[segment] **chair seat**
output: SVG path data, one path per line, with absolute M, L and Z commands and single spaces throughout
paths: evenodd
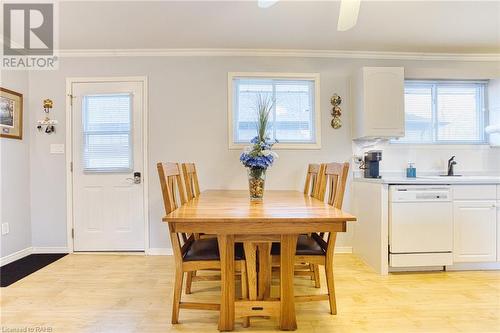
M 318 242 L 311 237 L 307 235 L 299 235 L 297 242 L 296 255 L 325 255 L 325 251 L 322 248 L 318 243 Z M 271 254 L 274 255 L 280 255 L 280 243 L 272 243 Z
M 184 254 L 183 259 L 185 261 L 201 261 L 220 260 L 219 250 L 217 238 L 208 238 L 202 239 L 195 240 Z M 244 260 L 244 254 L 243 245 L 240 243 L 235 243 L 235 260 Z

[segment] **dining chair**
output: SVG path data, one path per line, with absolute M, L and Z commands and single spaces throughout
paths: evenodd
M 324 165 L 323 173 L 320 178 L 319 191 L 319 198 L 322 202 L 324 200 L 328 189 L 328 194 L 329 194 L 327 202 L 336 208 L 341 209 L 343 202 L 349 169 L 349 162 L 343 163 L 329 163 Z
M 200 191 L 198 177 L 195 163 L 182 163 L 181 166 L 183 172 L 184 182 L 186 190 L 187 199 L 188 201 L 197 197 L 200 195 Z M 191 294 L 192 290 L 192 284 L 193 282 L 201 279 L 205 281 L 209 279 L 216 280 L 220 280 L 219 276 L 213 275 L 208 275 L 201 277 L 201 278 L 197 276 L 197 271 L 192 271 L 187 273 L 185 291 L 186 294 Z M 216 235 L 198 234 L 194 234 L 194 239 L 207 238 L 216 238 Z
M 196 167 L 194 163 L 182 163 L 182 167 L 184 178 L 186 189 L 187 196 L 187 200 L 190 200 L 200 195 L 200 191 L 197 172 Z
M 333 271 L 333 258 L 336 239 L 336 233 L 319 234 L 315 233 L 309 235 L 299 235 L 297 245 L 295 260 L 296 263 L 307 263 L 319 266 L 324 266 L 327 284 L 328 293 L 321 295 L 301 295 L 296 297 L 297 302 L 329 300 L 331 314 L 336 314 L 337 312 L 334 282 Z M 349 163 L 329 163 L 323 165 L 319 183 L 320 200 L 324 200 L 328 188 L 328 203 L 336 208 L 341 209 L 349 170 Z M 279 244 L 273 244 L 271 251 L 273 264 L 279 262 Z
M 320 193 L 320 177 L 323 171 L 324 164 L 308 164 L 304 188 L 304 193 L 305 195 L 319 199 L 321 197 L 325 195 Z M 305 263 L 301 263 L 301 265 L 297 265 L 294 271 L 295 275 L 308 276 L 315 282 L 315 287 L 320 288 L 319 266 L 315 264 Z M 298 239 L 298 247 L 303 248 L 302 242 L 308 239 L 302 237 Z M 275 247 L 280 244 L 276 244 Z M 304 264 L 308 266 L 304 267 Z
M 184 182 L 186 190 L 187 199 L 188 201 L 200 195 L 200 191 L 198 179 L 196 167 L 194 163 L 182 163 L 181 166 L 183 173 L 184 178 Z M 185 291 L 186 294 L 191 294 L 191 289 L 193 280 L 196 280 L 196 271 L 187 272 Z M 197 234 L 194 234 L 195 239 L 199 239 L 201 235 Z
M 307 169 L 307 173 L 306 178 L 304 189 L 304 194 L 305 194 L 312 197 L 319 198 L 319 178 L 322 165 L 320 164 L 309 164 Z
M 178 323 L 180 309 L 213 310 L 220 311 L 220 304 L 214 303 L 183 302 L 181 301 L 184 273 L 187 273 L 202 269 L 207 269 L 220 270 L 220 256 L 217 238 L 195 239 L 193 234 L 189 235 L 175 232 L 171 223 L 168 223 L 170 237 L 174 254 L 175 266 L 175 276 L 171 324 Z M 157 167 L 159 176 L 165 209 L 167 215 L 178 208 L 178 200 L 182 206 L 187 202 L 185 195 L 181 177 L 181 171 L 178 163 L 157 163 Z M 246 299 L 248 296 L 248 289 L 246 267 L 243 248 L 241 244 L 235 246 L 235 270 L 241 272 L 241 280 L 242 298 Z M 247 318 L 244 318 L 244 326 L 247 326 Z
M 304 194 L 318 199 L 325 194 L 320 194 L 320 177 L 323 170 L 324 164 L 309 164 L 307 170 L 307 171 L 304 189 Z M 310 276 L 311 279 L 314 280 L 316 288 L 320 288 L 319 266 L 314 264 L 308 264 L 307 268 L 303 270 L 303 266 L 298 267 L 294 270 L 296 275 L 301 275 Z

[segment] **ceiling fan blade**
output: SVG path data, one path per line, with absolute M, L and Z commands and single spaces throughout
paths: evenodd
M 359 12 L 360 4 L 360 0 L 341 0 L 339 17 L 338 21 L 338 25 L 337 27 L 338 31 L 345 31 L 350 29 L 356 25 L 357 20 Z
M 258 0 L 258 7 L 263 8 L 268 8 L 272 6 L 278 2 L 280 0 Z

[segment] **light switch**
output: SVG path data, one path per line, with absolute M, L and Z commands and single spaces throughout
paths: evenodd
M 65 152 L 65 145 L 63 144 L 51 144 L 50 147 L 50 153 L 53 154 L 64 154 Z
M 4 235 L 8 234 L 9 232 L 9 224 L 7 223 L 2 223 L 1 226 L 1 234 Z

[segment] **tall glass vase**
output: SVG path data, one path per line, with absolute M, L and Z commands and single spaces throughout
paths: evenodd
M 248 173 L 249 191 L 251 201 L 262 201 L 263 199 L 265 184 L 266 169 L 251 168 L 247 168 Z

